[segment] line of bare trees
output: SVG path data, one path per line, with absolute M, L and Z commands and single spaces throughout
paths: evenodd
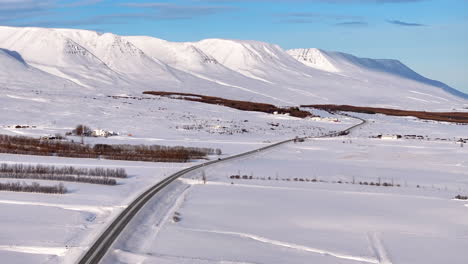
M 114 160 L 145 161 L 152 162 L 187 162 L 194 159 L 202 159 L 211 154 L 221 154 L 220 149 L 204 148 L 188 148 L 179 146 L 173 147 L 154 145 L 149 146 L 145 145 L 119 145 L 97 144 L 93 146 L 70 142 L 62 141 L 53 141 L 21 136 L 16 136 L 0 135 L 0 153 L 4 153 L 30 155 L 53 156 L 81 158 L 100 158 Z
M 42 180 L 63 181 L 71 182 L 88 183 L 93 184 L 112 185 L 116 185 L 117 181 L 114 179 L 106 177 L 88 177 L 84 176 L 64 175 L 37 174 L 25 173 L 0 173 L 0 178 L 28 179 Z
M 36 174 L 59 175 L 65 175 L 88 176 L 97 176 L 106 177 L 123 178 L 127 178 L 128 176 L 124 168 L 119 168 L 114 169 L 108 168 L 78 168 L 71 166 L 65 166 L 61 167 L 40 165 L 10 164 L 2 163 L 4 164 L 0 164 L 0 173 L 16 173 Z
M 43 180 L 62 181 L 96 184 L 109 185 L 116 185 L 117 181 L 111 177 L 125 178 L 127 175 L 124 169 L 112 169 L 94 168 L 90 169 L 84 168 L 77 168 L 69 166 L 60 168 L 53 166 L 34 165 L 12 164 L 0 164 L 0 178 L 29 179 Z
M 268 177 L 254 177 L 253 175 L 247 176 L 249 175 L 242 175 L 238 174 L 236 175 L 232 175 L 228 177 L 231 179 L 253 180 L 257 180 L 280 181 L 285 181 L 292 182 L 290 181 L 299 182 L 305 182 L 318 183 L 316 182 L 325 183 L 341 184 L 364 185 L 376 186 L 391 187 L 401 187 L 401 184 L 395 184 L 393 181 L 389 182 L 382 182 L 379 177 L 377 182 L 357 181 L 353 178 L 353 181 L 344 181 L 340 180 L 334 181 L 330 181 L 314 178 L 311 179 L 307 178 L 297 178 L 299 177 L 291 178 Z M 419 185 L 416 187 L 419 188 Z
M 146 91 L 142 94 L 147 94 L 167 97 L 175 99 L 191 101 L 200 102 L 209 104 L 220 105 L 244 111 L 252 111 L 268 113 L 273 114 L 273 113 L 282 114 L 288 114 L 295 117 L 302 118 L 313 116 L 309 111 L 300 110 L 298 107 L 290 107 L 286 108 L 278 107 L 274 105 L 263 103 L 253 102 L 247 101 L 233 100 L 217 97 L 196 94 L 186 93 L 171 92 L 157 91 Z
M 363 107 L 347 105 L 335 105 L 329 104 L 327 105 L 301 105 L 301 107 L 309 107 L 323 110 L 332 112 L 341 111 L 360 113 L 371 114 L 383 114 L 393 116 L 412 116 L 416 117 L 420 119 L 429 120 L 449 122 L 457 123 L 462 124 L 468 124 L 468 112 L 435 112 L 415 111 L 395 109 L 384 108 L 368 107 Z
M 66 187 L 61 183 L 57 184 L 58 185 L 47 186 L 41 185 L 38 183 L 34 182 L 30 184 L 18 182 L 13 182 L 15 183 L 0 183 L 0 191 L 4 191 L 25 192 L 43 193 L 52 194 L 65 194 L 67 191 Z

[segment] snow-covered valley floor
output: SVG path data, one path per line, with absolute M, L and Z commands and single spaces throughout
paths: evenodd
M 37 107 L 33 105 L 26 111 L 14 110 L 15 100 L 6 100 L 5 107 L 14 112 L 9 115 L 4 113 L 0 127 L 0 134 L 19 135 L 38 137 L 70 131 L 77 123 L 83 123 L 95 128 L 110 129 L 120 132 L 120 136 L 105 138 L 84 138 L 87 144 L 103 143 L 110 144 L 152 144 L 220 148 L 223 152 L 222 157 L 228 156 L 258 148 L 277 141 L 291 138 L 297 135 L 316 135 L 348 126 L 357 121 L 351 119 L 338 117 L 341 122 L 303 120 L 286 116 L 240 111 L 228 108 L 167 99 L 137 100 L 118 100 L 103 96 L 97 98 L 100 111 L 109 112 L 105 118 L 92 115 L 93 109 L 84 108 L 85 113 L 70 118 L 67 112 L 53 110 L 54 105 L 44 104 Z M 138 195 L 170 174 L 204 161 L 200 160 L 187 163 L 159 163 L 120 161 L 0 154 L 0 163 L 15 164 L 33 164 L 95 168 L 124 168 L 130 176 L 126 179 L 118 179 L 116 186 L 111 186 L 64 182 L 69 192 L 64 195 L 53 195 L 30 193 L 0 192 L 0 256 L 9 263 L 74 263 L 88 248 L 109 223 Z M 26 183 L 36 182 L 46 185 L 58 183 L 57 181 L 19 180 Z M 17 182 L 17 179 L 0 179 L 0 182 Z M 53 115 L 42 116 L 42 112 L 57 112 Z M 28 128 L 14 128 L 18 124 L 29 126 Z M 58 96 L 59 100 L 67 101 L 66 97 Z M 79 141 L 79 138 L 70 137 L 69 139 Z M 142 109 L 149 111 L 144 115 Z M 211 160 L 219 156 L 211 156 Z
M 48 157 L 24 156 L 0 154 L 1 163 L 24 164 L 33 164 L 84 167 L 125 168 L 129 175 L 128 179 L 119 179 L 117 185 L 112 186 L 76 183 L 64 183 L 70 192 L 63 195 L 54 195 L 30 193 L 0 192 L 1 233 L 0 240 L 0 256 L 9 263 L 74 263 L 77 259 L 92 243 L 113 218 L 127 206 L 137 195 L 169 174 L 182 169 L 191 164 L 181 164 L 113 161 Z M 47 185 L 52 181 L 26 180 L 20 180 L 27 182 L 38 182 Z M 0 182 L 15 182 L 15 179 L 1 179 Z
M 466 134 L 466 126 L 441 123 L 425 123 L 409 118 L 392 118 L 383 116 L 361 115 L 371 121 L 366 126 L 347 137 L 309 140 L 303 143 L 290 144 L 252 157 L 205 169 L 208 182 L 203 184 L 200 172 L 183 179 L 166 191 L 164 206 L 158 198 L 149 204 L 145 212 L 136 218 L 103 263 L 380 263 L 384 264 L 393 263 L 466 263 L 468 240 L 468 201 L 453 200 L 457 194 L 468 194 L 468 149 L 452 140 Z M 389 140 L 368 138 L 379 131 L 400 133 L 411 132 L 418 134 L 424 131 L 429 138 L 445 138 L 449 140 L 413 140 L 409 139 Z M 364 185 L 363 182 L 387 183 L 395 185 L 389 187 Z M 230 175 L 251 175 L 253 179 L 232 179 Z
M 124 232 L 105 259 L 104 263 L 438 263 L 444 262 L 461 263 L 468 257 L 464 249 L 468 244 L 468 202 L 452 200 L 456 194 L 468 194 L 468 149 L 455 142 L 460 138 L 467 138 L 466 126 L 447 123 L 425 122 L 410 117 L 404 118 L 359 114 L 367 123 L 349 136 L 329 139 L 312 139 L 302 143 L 291 144 L 251 157 L 205 169 L 208 183 L 202 185 L 200 173 L 196 173 L 171 185 L 150 202 Z M 63 134 L 79 123 L 120 132 L 120 136 L 105 138 L 86 138 L 85 143 L 130 144 L 152 144 L 220 148 L 223 152 L 221 158 L 261 147 L 271 143 L 297 136 L 320 135 L 330 131 L 338 131 L 357 123 L 354 119 L 316 111 L 325 119 L 300 119 L 286 116 L 240 111 L 220 106 L 162 98 L 142 99 L 116 99 L 99 95 L 80 116 L 56 109 L 54 104 L 33 103 L 27 111 L 14 107 L 17 99 L 5 100 L 7 112 L 0 127 L 0 134 L 35 136 Z M 0 192 L 0 216 L 2 227 L 0 234 L 0 256 L 10 263 L 74 263 L 111 221 L 140 193 L 170 174 L 203 161 L 193 161 L 189 163 L 156 163 L 46 157 L 0 154 L 0 163 L 14 163 L 85 167 L 125 168 L 131 177 L 118 180 L 117 186 L 65 183 L 70 192 L 64 195 L 53 195 Z M 422 135 L 424 139 L 381 140 L 373 137 L 380 134 Z M 72 100 L 56 94 L 57 99 L 76 107 L 89 99 L 76 97 Z M 362 185 L 358 182 L 393 183 L 393 187 Z M 231 179 L 230 175 L 252 176 L 252 179 Z M 105 113 L 104 117 L 93 115 L 94 111 Z M 56 113 L 44 118 L 41 112 Z M 17 129 L 14 125 L 26 125 L 30 127 Z M 1 183 L 14 181 L 0 178 Z
M 102 262 L 111 263 L 293 263 L 466 264 L 468 257 L 468 201 L 453 200 L 456 195 L 468 195 L 468 147 L 459 141 L 468 142 L 468 125 L 418 120 L 412 117 L 396 117 L 350 113 L 366 120 L 366 124 L 344 137 L 315 139 L 289 144 L 239 160 L 220 163 L 176 181 L 155 196 L 126 228 Z M 468 96 L 440 82 L 423 77 L 397 60 L 359 58 L 349 54 L 312 49 L 284 50 L 277 45 L 255 41 L 210 39 L 189 43 L 174 43 L 150 37 L 133 37 L 75 29 L 19 28 L 0 26 L 0 135 L 55 138 L 55 134 L 65 135 L 81 124 L 96 130 L 117 132 L 118 136 L 84 138 L 85 144 L 133 144 L 194 147 L 221 149 L 222 154 L 208 156 L 212 161 L 297 137 L 318 136 L 350 127 L 359 123 L 354 118 L 313 110 L 320 118 L 296 118 L 285 115 L 242 111 L 221 106 L 142 95 L 144 91 L 185 92 L 274 105 L 283 108 L 314 104 L 346 104 L 408 110 L 448 112 L 468 112 Z M 75 263 L 116 216 L 140 194 L 172 173 L 208 160 L 192 160 L 186 163 L 157 163 L 0 154 L 0 164 L 33 164 L 95 168 L 124 168 L 129 175 L 112 186 L 66 182 L 67 193 L 59 195 L 0 191 L 0 263 Z M 20 182 L 56 185 L 58 181 L 24 180 L 1 178 L 0 183 Z M 66 140 L 80 142 L 80 137 L 68 136 Z M 201 180 L 203 172 L 208 179 L 205 185 Z

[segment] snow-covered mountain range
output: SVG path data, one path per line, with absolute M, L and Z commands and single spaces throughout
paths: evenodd
M 347 54 L 316 49 L 296 49 L 287 51 L 276 45 L 255 41 L 209 39 L 196 42 L 175 43 L 151 37 L 137 36 L 120 36 L 109 33 L 103 34 L 86 30 L 0 27 L 0 90 L 34 89 L 57 93 L 74 93 L 90 95 L 113 95 L 122 94 L 139 95 L 142 91 L 153 90 L 186 92 L 286 105 L 311 104 L 346 104 L 394 107 L 412 109 L 445 110 L 458 109 L 468 106 L 468 95 L 458 91 L 440 82 L 425 78 L 398 61 L 360 58 Z

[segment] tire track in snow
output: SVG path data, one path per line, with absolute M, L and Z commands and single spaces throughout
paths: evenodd
M 243 238 L 247 238 L 264 243 L 298 250 L 320 254 L 327 256 L 337 257 L 336 258 L 356 261 L 361 262 L 379 264 L 384 264 L 377 259 L 368 257 L 360 256 L 356 256 L 334 252 L 332 251 L 305 246 L 292 243 L 275 240 L 270 239 L 263 237 L 251 234 L 245 233 L 224 231 L 210 230 L 197 229 L 187 228 L 180 228 L 186 230 L 198 232 L 204 232 L 220 234 L 236 236 Z M 388 262 L 387 264 L 392 264 Z
M 374 233 L 369 233 L 368 236 L 372 248 L 379 262 L 377 263 L 382 264 L 392 264 L 392 263 L 383 245 L 381 240 L 376 232 L 372 232 Z
M 126 257 L 134 263 L 157 263 L 161 262 L 161 259 L 166 260 L 173 260 L 178 261 L 175 263 L 183 264 L 181 263 L 191 264 L 195 263 L 200 264 L 259 264 L 261 263 L 248 262 L 242 261 L 242 262 L 226 260 L 210 259 L 211 258 L 193 257 L 183 256 L 164 254 L 160 254 L 154 253 L 150 255 L 143 255 L 133 252 L 126 251 L 122 250 L 116 250 L 115 252 L 119 258 L 123 258 L 122 259 Z

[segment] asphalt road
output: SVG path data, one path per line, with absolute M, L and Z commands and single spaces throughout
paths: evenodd
M 98 264 L 127 225 L 145 204 L 157 193 L 178 178 L 188 173 L 211 165 L 216 163 L 227 162 L 231 160 L 255 154 L 297 140 L 297 138 L 283 141 L 263 147 L 258 149 L 221 159 L 211 161 L 188 168 L 175 173 L 153 186 L 136 198 L 108 227 L 100 236 L 78 262 L 80 264 Z M 335 137 L 349 134 L 352 130 L 367 123 L 364 119 L 344 114 L 343 115 L 353 118 L 359 119 L 362 122 L 340 131 L 334 132 L 319 136 L 307 138 L 316 138 Z

